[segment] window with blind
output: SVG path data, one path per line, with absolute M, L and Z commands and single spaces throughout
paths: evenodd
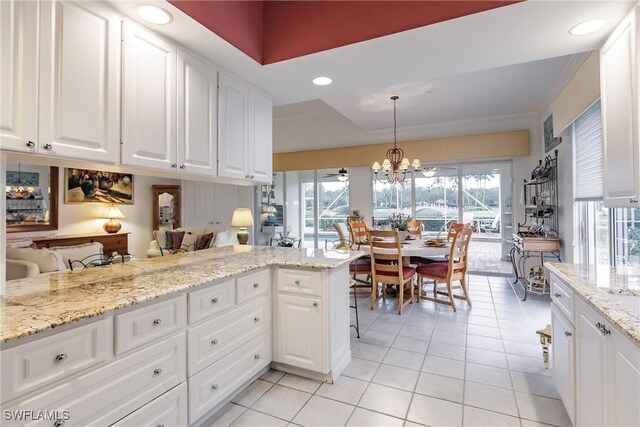
M 574 123 L 575 174 L 574 195 L 576 201 L 600 200 L 603 198 L 604 178 L 604 164 L 603 143 L 600 102 L 598 101 L 578 118 Z

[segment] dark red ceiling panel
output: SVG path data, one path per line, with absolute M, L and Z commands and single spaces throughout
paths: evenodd
M 522 0 L 492 0 L 386 1 L 217 1 L 168 0 L 175 6 L 261 64 L 269 64 L 392 34 L 516 3 Z

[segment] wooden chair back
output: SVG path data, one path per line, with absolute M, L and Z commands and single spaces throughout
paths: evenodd
M 347 226 L 345 223 L 334 223 L 333 226 L 334 229 L 338 235 L 338 240 L 343 244 L 350 241 L 350 238 L 346 235 L 345 231 L 347 231 L 348 233 Z
M 462 230 L 465 225 L 464 223 L 459 223 L 453 222 L 449 227 L 447 235 L 447 241 L 452 243 L 457 233 L 461 230 Z
M 359 244 L 366 243 L 369 238 L 369 231 L 366 223 L 362 222 L 349 222 L 350 241 L 357 245 Z
M 452 242 L 448 262 L 448 278 L 464 276 L 466 275 L 468 264 L 468 251 L 469 245 L 473 232 L 473 228 L 471 225 L 465 224 L 455 235 Z
M 403 269 L 400 238 L 397 230 L 373 230 L 369 232 L 369 240 L 373 282 L 374 284 L 380 282 L 388 284 L 397 284 L 401 285 L 406 281 L 403 277 Z
M 417 236 L 418 238 L 422 238 L 423 225 L 421 221 L 415 220 L 411 221 L 408 221 L 407 226 L 408 224 L 408 231 L 407 233 L 412 236 Z

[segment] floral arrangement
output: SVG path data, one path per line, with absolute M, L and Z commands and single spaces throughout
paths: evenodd
M 412 220 L 410 215 L 397 214 L 393 214 L 388 218 L 388 222 L 391 227 L 391 229 L 401 231 L 408 231 L 408 222 Z

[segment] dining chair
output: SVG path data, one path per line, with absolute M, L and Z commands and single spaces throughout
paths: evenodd
M 333 226 L 334 229 L 338 235 L 338 239 L 342 242 L 344 243 L 350 240 L 348 235 L 349 233 L 348 227 L 347 227 L 346 223 L 334 223 Z
M 407 234 L 413 237 L 415 236 L 420 239 L 422 238 L 423 226 L 422 222 L 417 220 L 407 221 L 408 231 L 407 229 Z
M 466 278 L 468 263 L 468 251 L 469 245 L 473 231 L 473 227 L 469 225 L 465 225 L 461 230 L 456 233 L 451 244 L 450 254 L 446 261 L 434 262 L 418 266 L 416 270 L 418 279 L 418 286 L 417 297 L 418 301 L 425 300 L 452 306 L 453 311 L 457 311 L 454 298 L 465 300 L 470 308 L 472 304 L 466 286 Z M 429 297 L 423 293 L 424 279 L 434 280 L 433 297 Z M 454 281 L 459 281 L 463 295 L 454 294 L 452 289 Z M 438 295 L 448 296 L 448 300 L 438 298 Z M 443 283 L 447 286 L 443 288 L 437 287 L 439 283 Z
M 439 262 L 446 261 L 447 258 L 439 257 L 431 257 L 411 256 L 411 264 L 416 265 L 420 265 L 429 264 L 435 262 Z M 452 222 L 447 230 L 447 242 L 451 243 L 458 232 L 466 225 L 462 223 Z
M 463 228 L 465 224 L 463 223 L 454 222 L 452 223 L 451 223 L 448 229 L 447 236 L 447 240 L 448 242 L 452 242 L 456 234 Z
M 368 228 L 365 222 L 355 221 L 349 223 L 349 227 L 350 239 L 355 245 L 367 243 L 369 234 L 368 233 Z
M 404 266 L 401 250 L 401 244 L 398 231 L 378 230 L 371 230 L 369 233 L 369 240 L 372 270 L 372 278 L 371 309 L 374 310 L 376 302 L 381 298 L 386 299 L 387 285 L 397 286 L 398 306 L 398 314 L 402 314 L 404 306 L 413 302 L 414 296 L 414 290 L 413 279 L 416 274 L 416 268 L 409 266 Z M 378 289 L 378 285 L 382 283 L 382 295 Z M 405 294 L 408 298 L 405 301 Z

